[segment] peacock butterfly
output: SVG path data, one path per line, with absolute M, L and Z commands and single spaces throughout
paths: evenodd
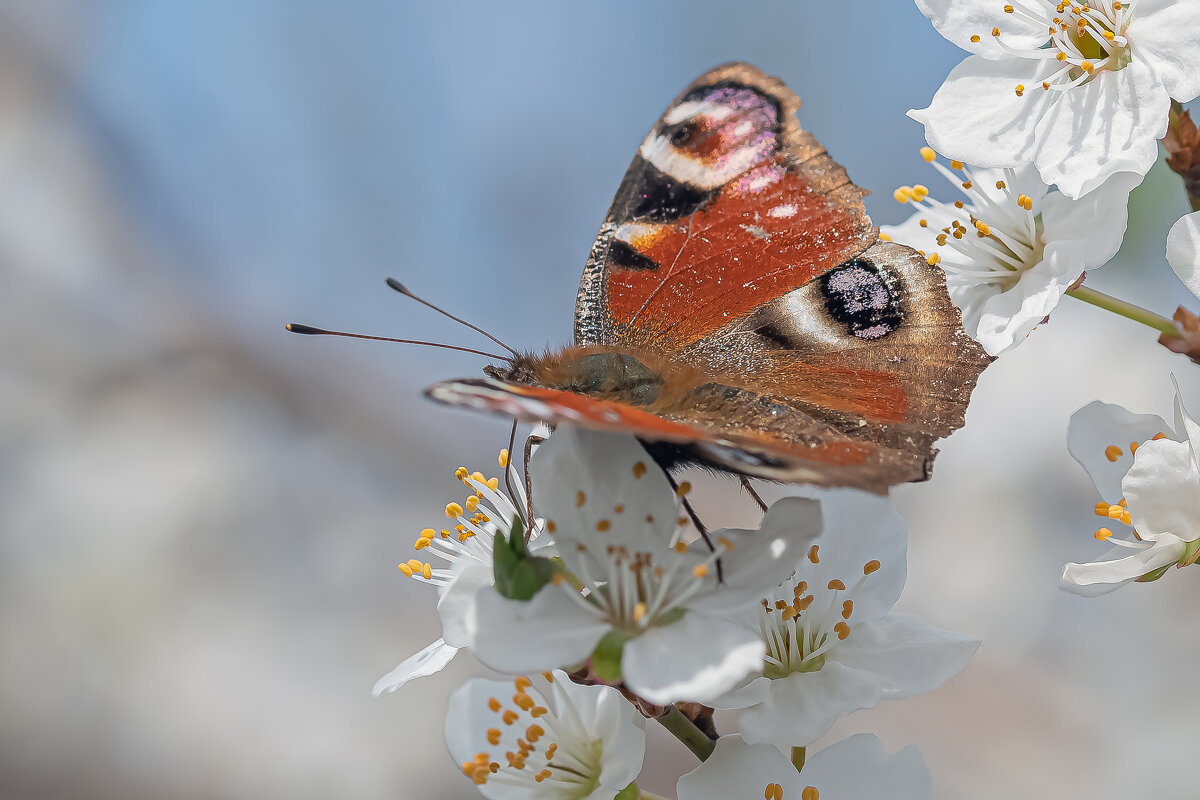
M 947 296 L 943 273 L 910 247 L 882 240 L 861 203 L 865 193 L 794 118 L 801 100 L 780 81 L 745 63 L 723 65 L 699 77 L 668 107 L 642 143 L 619 188 L 587 260 L 576 302 L 574 345 L 558 351 L 514 355 L 506 364 L 484 368 L 487 379 L 459 379 L 433 384 L 425 393 L 436 402 L 552 424 L 565 423 L 634 433 L 665 468 L 694 462 L 716 470 L 777 481 L 853 487 L 883 493 L 893 484 L 929 478 L 936 440 L 961 427 L 972 388 L 990 358 L 962 329 L 960 313 Z

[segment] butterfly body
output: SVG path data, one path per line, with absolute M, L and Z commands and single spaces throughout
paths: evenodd
M 943 274 L 912 249 L 880 240 L 861 203 L 863 193 L 794 117 L 800 101 L 781 82 L 746 64 L 731 64 L 705 73 L 670 105 L 638 149 L 588 257 L 576 303 L 575 344 L 560 351 L 515 356 L 508 364 L 485 368 L 486 378 L 435 383 L 426 393 L 440 402 L 550 423 L 563 422 L 635 433 L 664 466 L 696 462 L 719 470 L 780 481 L 852 486 L 882 492 L 894 483 L 928 478 L 936 439 L 960 427 L 975 378 L 991 359 L 962 331 L 960 314 L 946 295 Z

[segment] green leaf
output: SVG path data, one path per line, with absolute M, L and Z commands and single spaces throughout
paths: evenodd
M 497 592 L 510 599 L 528 601 L 542 588 L 553 579 L 556 569 L 555 562 L 546 558 L 529 556 L 524 539 L 524 528 L 518 516 L 512 522 L 511 535 L 507 538 L 498 532 L 495 536 L 493 546 L 493 561 L 494 583 Z

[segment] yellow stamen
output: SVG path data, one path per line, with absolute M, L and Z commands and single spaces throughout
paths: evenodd
M 814 544 L 810 548 L 808 552 L 807 556 L 811 563 L 815 564 L 819 563 L 819 557 L 818 553 L 819 549 L 819 545 Z
M 1124 454 L 1122 450 L 1115 445 L 1111 445 L 1105 448 L 1105 457 L 1111 462 L 1115 462 Z
M 927 263 L 932 266 L 936 266 L 940 261 L 940 255 L 935 252 L 929 255 L 927 259 Z
M 852 614 L 853 610 L 853 600 L 847 600 L 843 602 L 842 615 L 843 619 L 849 619 Z
M 693 567 L 693 575 L 697 578 L 703 578 L 708 574 L 709 570 L 707 566 L 703 564 L 699 564 Z
M 1094 534 L 1094 538 L 1103 542 L 1113 536 L 1113 532 L 1109 529 L 1105 527 L 1100 527 Z
M 676 495 L 681 498 L 683 498 L 691 492 L 693 486 L 687 481 L 682 481 L 676 489 Z
M 581 507 L 585 504 L 586 500 L 586 494 L 582 491 L 578 491 L 576 498 L 576 506 Z
M 633 609 L 633 619 L 635 623 L 640 623 L 645 616 L 647 609 L 645 602 L 638 602 Z
M 828 590 L 835 590 L 842 591 L 846 589 L 845 583 L 838 579 L 832 579 L 827 585 Z
M 866 563 L 863 570 L 865 575 L 869 575 L 878 570 L 882 566 L 879 560 L 873 560 Z
M 801 800 L 819 800 L 819 792 L 814 786 L 808 786 L 803 789 L 801 796 Z
M 507 468 L 510 456 L 507 447 L 499 452 L 498 463 L 501 468 Z
M 850 632 L 850 627 L 844 620 L 836 624 L 834 628 L 840 640 L 845 640 L 848 636 Z
M 931 148 L 927 146 L 921 148 L 919 152 L 926 162 L 933 162 L 936 158 L 936 152 Z
M 633 465 L 632 471 L 635 478 L 640 479 L 647 471 L 647 467 L 645 463 L 640 460 Z
M 445 513 L 448 518 L 455 519 L 463 515 L 463 507 L 457 503 L 451 502 L 445 507 Z
M 611 527 L 611 522 L 607 519 L 602 519 L 596 522 L 596 527 L 597 531 L 603 532 L 608 531 Z
M 991 232 L 990 233 L 990 228 L 986 223 L 981 220 L 976 220 L 975 225 L 976 228 L 979 233 L 984 236 L 989 236 Z

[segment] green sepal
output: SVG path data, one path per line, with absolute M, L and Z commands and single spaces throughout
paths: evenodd
M 1167 564 L 1143 575 L 1135 579 L 1135 582 L 1151 582 L 1157 580 L 1162 577 L 1173 564 Z
M 1185 542 L 1185 550 L 1183 555 L 1177 562 L 1179 567 L 1188 566 L 1196 562 L 1200 556 L 1200 539 Z
M 524 537 L 524 527 L 519 517 L 514 517 L 510 535 L 507 539 L 500 531 L 494 537 L 493 556 L 494 587 L 505 598 L 522 601 L 528 601 L 553 578 L 556 571 L 555 562 L 546 558 L 529 556 Z
M 631 783 L 631 784 L 616 795 L 615 794 L 614 800 L 639 800 L 640 793 L 636 783 Z
M 624 644 L 638 635 L 633 632 L 614 629 L 608 632 L 600 641 L 591 655 L 591 669 L 593 674 L 603 682 L 613 684 L 618 683 L 622 679 L 621 662 Z

